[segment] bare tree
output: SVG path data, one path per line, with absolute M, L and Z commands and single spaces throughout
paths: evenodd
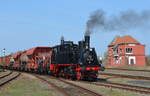
M 150 55 L 146 56 L 146 65 L 149 66 L 150 66 Z
M 107 66 L 109 62 L 108 61 L 108 52 L 107 50 L 104 54 L 103 65 L 106 67 Z

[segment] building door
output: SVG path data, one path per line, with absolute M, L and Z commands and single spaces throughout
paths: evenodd
M 136 57 L 134 56 L 129 56 L 128 61 L 129 61 L 129 65 L 137 64 L 136 63 Z
M 135 64 L 134 61 L 134 59 L 129 59 L 132 61 L 130 61 L 132 65 Z

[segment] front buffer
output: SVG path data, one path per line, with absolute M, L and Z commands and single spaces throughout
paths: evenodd
M 76 70 L 76 74 L 77 78 L 76 76 L 77 80 L 84 80 L 93 81 L 97 80 L 98 74 L 99 69 L 100 71 L 100 67 L 78 67 Z

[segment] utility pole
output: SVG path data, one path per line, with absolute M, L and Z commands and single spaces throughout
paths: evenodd
M 5 61 L 5 55 L 6 49 L 5 48 L 2 50 L 0 50 L 2 54 L 1 56 L 2 60 L 1 64 L 2 66 L 0 66 L 1 67 L 3 66 L 4 67 Z M 2 69 L 3 72 L 4 70 L 5 69 L 1 68 Z
M 6 49 L 5 48 L 1 51 L 3 52 L 3 56 L 5 56 Z
M 6 67 L 4 65 L 6 65 L 5 62 L 5 54 L 6 50 L 5 47 L 2 51 L 3 53 L 3 66 Z

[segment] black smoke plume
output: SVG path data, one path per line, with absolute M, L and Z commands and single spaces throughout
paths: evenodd
M 149 28 L 150 30 L 150 10 L 145 10 L 141 12 L 137 12 L 133 10 L 123 11 L 125 12 L 120 12 L 119 14 L 115 15 L 107 16 L 105 12 L 102 10 L 98 10 L 94 12 L 90 15 L 89 21 L 88 19 L 86 26 L 86 30 L 85 35 L 89 35 L 96 31 L 95 29 L 97 29 L 104 32 L 110 32 L 115 31 L 124 32 L 128 31 L 132 29 L 136 29 Z

